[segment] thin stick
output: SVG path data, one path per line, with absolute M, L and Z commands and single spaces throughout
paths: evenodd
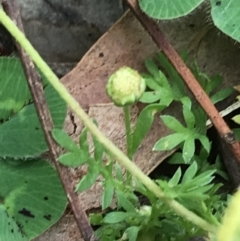
M 21 60 L 27 80 L 29 88 L 31 92 L 39 119 L 44 132 L 46 141 L 49 147 L 51 158 L 56 168 L 72 209 L 79 229 L 85 241 L 92 241 L 97 240 L 94 234 L 94 232 L 88 220 L 88 218 L 82 207 L 77 195 L 73 190 L 72 181 L 69 175 L 67 168 L 63 167 L 57 160 L 57 159 L 61 152 L 59 146 L 55 142 L 51 135 L 51 131 L 53 127 L 53 123 L 44 95 L 41 79 L 37 72 L 36 73 L 35 67 L 32 61 L 27 54 L 23 49 L 19 43 L 16 43 L 16 46 L 21 59 Z M 16 23 L 19 29 L 24 33 L 24 31 L 17 4 L 15 0 L 9 1 L 3 1 L 2 5 L 8 14 Z

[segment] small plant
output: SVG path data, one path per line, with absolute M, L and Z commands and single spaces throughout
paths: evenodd
M 93 123 L 74 99 L 66 90 L 14 23 L 8 18 L 1 8 L 0 10 L 0 20 L 9 31 L 24 48 L 61 96 L 66 102 L 78 115 L 86 126 L 81 135 L 78 144 L 73 143 L 66 134 L 62 131 L 60 126 L 53 130 L 53 134 L 56 140 L 68 151 L 59 157 L 59 161 L 68 166 L 73 167 L 84 164 L 88 165 L 89 171 L 76 187 L 78 191 L 84 190 L 93 184 L 99 173 L 104 179 L 103 208 L 107 208 L 115 196 L 117 201 L 117 211 L 109 212 L 104 215 L 99 214 L 91 216 L 91 222 L 101 227 L 95 232 L 103 240 L 168 240 L 184 240 L 191 235 L 204 234 L 213 240 L 221 240 L 221 230 L 225 231 L 228 224 L 228 213 L 234 218 L 234 225 L 230 230 L 229 236 L 234 240 L 239 236 L 238 229 L 239 221 L 232 212 L 239 201 L 239 193 L 233 199 L 221 227 L 220 220 L 228 200 L 216 193 L 219 186 L 212 183 L 216 170 L 206 170 L 206 166 L 199 164 L 197 157 L 204 156 L 202 151 L 199 155 L 188 155 L 187 159 L 182 155 L 182 161 L 191 163 L 184 173 L 180 167 L 171 178 L 165 178 L 153 181 L 141 172 L 139 168 L 111 142 L 101 134 L 95 123 Z M 25 166 L 25 162 L 19 160 L 17 168 L 15 160 L 11 159 L 11 167 L 16 168 L 11 173 L 15 174 L 14 188 L 9 191 L 3 186 L 0 209 L 1 216 L 4 221 L 0 226 L 3 230 L 0 234 L 4 240 L 14 239 L 23 240 L 31 238 L 36 235 L 36 230 L 26 224 L 30 217 L 41 221 L 39 217 L 47 219 L 51 218 L 50 213 L 46 216 L 37 215 L 26 209 L 18 199 L 18 194 L 23 194 L 28 185 L 20 185 L 30 183 L 30 191 L 35 191 L 36 187 L 29 180 L 25 180 L 26 176 L 17 179 L 21 170 L 21 166 Z M 130 153 L 133 157 L 135 152 L 151 126 L 154 114 L 158 113 L 167 106 L 157 102 L 159 99 L 150 102 L 139 115 L 136 126 L 129 135 L 131 139 Z M 170 100 L 179 101 L 188 112 L 185 116 L 186 125 L 185 132 L 193 129 L 198 134 L 202 134 L 206 129 L 206 124 L 201 122 L 195 115 L 194 103 L 188 98 L 184 98 L 179 91 L 180 96 L 173 94 L 166 103 L 170 104 Z M 90 156 L 86 136 L 88 131 L 91 132 L 94 145 L 94 154 Z M 25 120 L 24 115 L 27 111 L 23 108 L 17 123 L 18 124 Z M 15 222 L 15 214 L 25 216 L 22 223 Z M 127 169 L 127 175 L 124 175 L 124 170 L 115 163 L 115 159 Z M 170 88 L 160 82 L 162 89 L 171 94 Z M 209 150 L 201 140 L 202 148 L 206 154 Z M 140 201 L 141 195 L 146 198 L 145 204 Z M 207 88 L 212 84 L 202 75 L 206 80 Z M 201 111 L 201 118 L 206 119 L 205 113 Z M 30 169 L 34 166 L 33 161 L 28 163 Z M 6 200 L 13 206 L 6 206 Z M 31 157 L 32 153 L 27 153 L 26 157 Z M 5 221 L 8 221 L 8 228 L 4 229 L 6 225 Z M 44 196 L 44 201 L 48 201 L 48 197 Z M 179 141 L 180 146 L 184 151 L 184 147 Z M 8 163 L 5 169 L 10 170 Z M 37 190 L 40 198 L 42 193 Z M 13 116 L 10 121 L 16 121 Z M 4 182 L 9 177 L 4 176 Z M 191 136 L 192 142 L 196 138 Z M 222 93 L 219 99 L 223 98 Z M 38 230 L 42 231 L 43 226 Z M 170 69 L 166 68 L 166 73 Z M 36 162 L 42 164 L 44 162 Z M 61 204 L 65 203 L 65 199 Z
M 129 120 L 129 111 L 124 111 L 127 136 L 128 156 L 132 158 L 151 126 L 155 115 L 167 107 L 174 101 L 182 104 L 185 126 L 172 116 L 161 116 L 164 123 L 176 133 L 160 139 L 153 147 L 153 151 L 168 150 L 179 146 L 182 152 L 179 156 L 178 162 L 190 165 L 184 173 L 179 167 L 172 177 L 155 180 L 156 184 L 163 190 L 165 199 L 175 200 L 182 205 L 216 227 L 220 226 L 220 219 L 227 204 L 226 199 L 222 196 L 216 193 L 221 185 L 211 183 L 217 173 L 227 176 L 224 172 L 216 168 L 217 164 L 211 165 L 206 161 L 210 150 L 210 142 L 206 136 L 207 129 L 206 124 L 207 117 L 201 108 L 194 103 L 187 97 L 182 80 L 163 54 L 159 53 L 156 58 L 166 72 L 165 75 L 152 60 L 146 60 L 146 66 L 150 74 L 143 74 L 142 77 L 135 71 L 125 67 L 119 70 L 110 77 L 107 86 L 107 92 L 116 104 L 125 108 L 129 108 L 129 104 L 135 103 L 137 99 L 148 104 L 140 113 L 135 127 L 131 131 Z M 61 163 L 70 167 L 76 167 L 84 164 L 88 166 L 88 171 L 76 187 L 76 191 L 83 191 L 91 187 L 100 175 L 103 179 L 102 184 L 104 188 L 102 199 L 102 210 L 107 210 L 116 198 L 117 210 L 101 214 L 91 214 L 90 219 L 92 224 L 98 227 L 96 233 L 100 240 L 132 240 L 185 240 L 190 237 L 200 235 L 207 235 L 205 231 L 180 216 L 168 205 L 157 198 L 143 185 L 136 179 L 131 177 L 130 173 L 124 174 L 124 170 L 117 164 L 109 153 L 93 135 L 94 154 L 90 156 L 87 138 L 87 131 L 85 127 L 79 138 L 79 145 L 75 144 L 62 130 L 54 129 L 52 133 L 55 139 L 67 152 L 58 158 Z M 200 78 L 200 83 L 204 86 L 210 95 L 221 82 L 221 77 L 210 78 L 199 71 L 195 64 L 194 71 Z M 215 102 L 225 99 L 231 93 L 232 89 L 226 89 L 211 95 Z M 196 138 L 203 146 L 198 157 L 195 152 L 195 142 Z M 142 90 L 136 97 L 132 98 L 134 91 Z M 144 91 L 144 79 L 148 88 Z M 130 80 L 135 88 L 131 89 Z M 140 199 L 145 199 L 144 203 Z M 115 80 L 117 84 L 115 89 Z

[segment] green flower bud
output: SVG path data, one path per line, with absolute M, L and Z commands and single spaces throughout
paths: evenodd
M 123 106 L 133 104 L 137 102 L 141 97 L 145 90 L 146 86 L 145 81 L 142 77 L 137 71 L 125 66 L 124 66 L 111 75 L 108 81 L 106 88 L 107 93 L 112 100 L 116 106 Z

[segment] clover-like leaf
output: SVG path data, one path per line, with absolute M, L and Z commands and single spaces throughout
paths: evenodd
M 27 241 L 28 239 L 24 236 L 22 232 L 19 228 L 17 224 L 8 214 L 3 205 L 0 205 L 0 240 L 15 241 Z
M 9 118 L 14 114 L 18 112 L 22 107 L 31 101 L 31 96 L 26 79 L 22 66 L 21 62 L 19 58 L 11 57 L 0 57 L 0 84 L 1 88 L 0 95 L 0 120 L 5 120 Z M 46 79 L 42 76 L 44 84 L 46 84 Z
M 221 31 L 235 40 L 240 41 L 240 29 L 239 25 L 240 17 L 238 9 L 239 9 L 239 0 L 223 0 L 219 1 L 215 0 L 211 0 L 211 15 L 214 23 L 216 27 L 220 29 Z
M 141 8 L 146 14 L 152 18 L 159 19 L 172 19 L 187 15 L 189 13 L 192 11 L 204 1 L 205 0 L 139 0 L 139 4 Z
M 31 105 L 26 106 L 17 113 L 9 120 L 0 125 L 0 157 L 27 158 L 39 156 L 39 155 L 48 150 L 48 148 L 34 105 L 30 104 Z M 53 121 L 55 128 L 60 128 L 61 130 L 66 114 L 66 106 L 65 101 L 61 99 L 59 95 L 52 86 L 48 85 L 44 90 L 45 96 Z
M 67 203 L 66 197 L 57 173 L 55 169 L 47 162 L 43 160 L 25 161 L 25 162 L 9 159 L 4 160 L 0 160 L 0 184 L 1 182 L 0 190 L 1 198 L 6 211 L 11 218 L 13 218 L 24 235 L 30 240 L 42 233 L 50 227 L 60 218 L 64 211 Z

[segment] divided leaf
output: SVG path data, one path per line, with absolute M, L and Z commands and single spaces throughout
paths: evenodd
M 77 152 L 79 149 L 78 147 L 69 135 L 64 131 L 60 129 L 53 129 L 52 132 L 53 137 L 58 144 L 62 147 L 69 151 L 73 152 Z

